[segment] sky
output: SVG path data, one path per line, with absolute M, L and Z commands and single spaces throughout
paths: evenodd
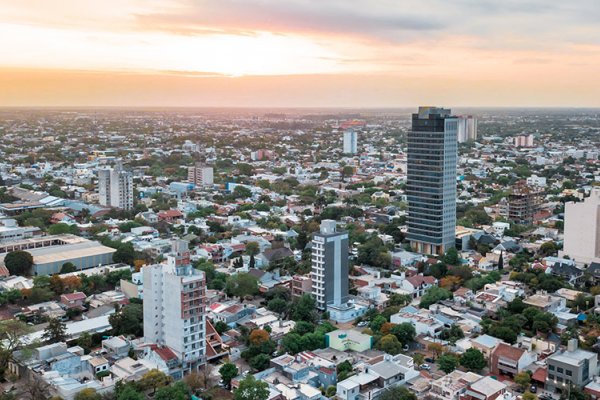
M 505 106 L 600 107 L 600 0 L 157 0 L 0 0 L 0 106 L 125 106 L 378 107 L 404 107 L 422 104 L 452 106 Z

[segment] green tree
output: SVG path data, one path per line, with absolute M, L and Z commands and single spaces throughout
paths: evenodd
M 464 367 L 471 371 L 479 371 L 486 366 L 486 361 L 483 354 L 478 350 L 474 348 L 470 348 L 461 356 L 460 360 L 460 364 Z
M 51 318 L 44 332 L 42 337 L 45 342 L 50 343 L 65 342 L 67 339 L 66 328 L 66 324 L 58 318 Z
M 258 371 L 262 371 L 268 368 L 270 363 L 270 359 L 271 359 L 270 355 L 264 354 L 259 354 L 254 357 L 250 359 L 249 364 L 251 367 Z
M 231 363 L 227 363 L 223 364 L 219 370 L 219 373 L 224 384 L 229 388 L 231 383 L 231 380 L 236 377 L 239 373 L 238 369 L 235 364 Z
M 77 341 L 77 345 L 84 349 L 84 350 L 86 354 L 90 352 L 93 344 L 93 340 L 91 334 L 88 332 L 83 332 L 80 336 Z
M 378 399 L 381 400 L 417 400 L 417 396 L 413 393 L 404 386 L 396 385 L 398 386 L 393 386 L 386 389 L 382 392 Z
M 117 312 L 109 316 L 109 321 L 113 329 L 113 335 L 128 335 L 130 334 L 139 337 L 143 335 L 143 307 L 141 304 L 131 303 L 121 308 L 118 312 Z
M 71 225 L 63 223 L 60 223 L 52 225 L 48 228 L 48 234 L 52 235 L 69 234 L 76 234 L 80 233 L 76 225 Z
M 256 295 L 259 291 L 259 287 L 257 278 L 252 275 L 248 273 L 238 273 L 231 276 L 227 279 L 225 287 L 225 291 L 228 296 L 234 296 L 242 298 L 248 295 Z
M 379 332 L 383 324 L 387 322 L 386 318 L 381 315 L 378 315 L 370 322 L 369 327 L 375 332 Z
M 246 254 L 250 256 L 255 256 L 259 254 L 260 250 L 260 248 L 258 242 L 253 241 L 246 243 Z
M 33 257 L 29 252 L 23 251 L 17 250 L 19 251 L 14 251 L 7 254 L 4 259 L 4 263 L 11 275 L 26 276 L 31 275 L 31 271 L 33 264 Z
M 458 265 L 460 260 L 456 248 L 452 247 L 448 249 L 448 250 L 444 256 L 443 259 L 444 262 L 451 265 Z
M 178 381 L 171 385 L 162 387 L 156 391 L 154 398 L 156 400 L 187 400 L 191 398 L 191 391 L 189 387 L 182 381 Z
M 394 355 L 400 353 L 402 349 L 402 345 L 396 336 L 392 334 L 384 335 L 380 340 L 378 344 L 378 348 L 383 351 L 389 354 Z
M 76 267 L 73 263 L 69 262 L 63 264 L 60 270 L 60 274 L 62 274 L 74 272 L 76 271 Z
M 440 370 L 441 370 L 447 373 L 454 371 L 459 364 L 459 360 L 457 356 L 453 354 L 448 353 L 443 355 L 437 360 Z
M 135 252 L 132 243 L 125 243 L 119 245 L 116 251 L 113 256 L 113 261 L 116 263 L 122 263 L 130 265 L 133 265 L 135 258 Z
M 95 389 L 91 388 L 86 388 L 78 392 L 74 398 L 74 400 L 101 400 L 101 395 L 97 393 Z
M 441 288 L 434 286 L 427 290 L 424 296 L 422 296 L 419 306 L 422 308 L 429 308 L 429 306 L 438 302 L 442 300 L 451 299 L 453 296 L 449 290 Z
M 522 396 L 522 400 L 536 400 L 538 399 L 536 395 L 528 391 L 526 391 Z
M 234 400 L 265 400 L 268 398 L 269 394 L 268 384 L 263 381 L 258 381 L 250 374 L 239 383 L 239 387 L 234 391 Z
M 416 336 L 416 331 L 414 327 L 411 323 L 406 322 L 394 326 L 391 330 L 391 333 L 396 336 L 399 341 L 404 345 L 408 345 L 409 343 L 413 342 Z
M 314 322 L 318 317 L 315 312 L 316 303 L 313 297 L 309 294 L 305 294 L 293 303 L 292 307 L 291 316 L 294 321 L 303 321 Z
M 531 376 L 527 371 L 523 371 L 518 373 L 517 373 L 514 378 L 514 382 L 520 386 L 522 390 L 526 390 L 529 386 L 531 382 Z
M 285 299 L 279 298 L 275 298 L 267 303 L 267 308 L 271 311 L 275 312 L 279 314 L 283 313 L 287 310 L 288 306 L 288 304 Z

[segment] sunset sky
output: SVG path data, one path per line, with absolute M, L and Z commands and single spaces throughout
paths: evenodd
M 0 106 L 264 106 L 399 107 L 430 103 L 451 106 L 551 106 L 600 107 L 600 0 L 167 0 L 0 0 Z

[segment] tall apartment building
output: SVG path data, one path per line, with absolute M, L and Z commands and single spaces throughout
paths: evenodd
M 206 290 L 204 273 L 192 267 L 190 260 L 190 255 L 187 242 L 182 240 L 174 240 L 171 253 L 167 257 L 166 263 L 148 266 L 143 268 L 144 312 L 144 342 L 167 346 L 177 355 L 182 364 L 183 374 L 192 372 L 205 363 L 206 357 L 206 331 L 205 302 Z
M 458 116 L 458 124 L 457 137 L 458 143 L 464 143 L 469 141 L 473 141 L 477 139 L 477 119 L 470 115 L 465 116 Z
M 585 198 L 583 202 L 569 202 L 565 203 L 564 233 L 564 248 L 561 254 L 567 255 L 573 260 L 578 263 L 585 263 L 600 262 L 600 188 L 594 188 L 588 198 Z
M 514 145 L 517 147 L 534 147 L 534 136 L 530 134 L 531 135 L 520 135 L 515 137 L 514 140 Z
M 214 181 L 214 174 L 213 167 L 206 166 L 201 163 L 196 163 L 195 166 L 188 167 L 188 181 L 195 184 L 197 186 L 208 186 L 213 185 Z
M 455 245 L 456 209 L 456 179 L 458 119 L 450 114 L 451 110 L 437 107 L 419 107 L 418 113 L 412 115 L 412 129 L 408 133 L 407 172 L 407 182 L 406 189 L 408 204 L 408 237 L 414 250 L 425 254 L 442 254 Z
M 344 131 L 343 138 L 343 154 L 356 154 L 358 151 L 357 145 L 358 141 L 358 136 L 357 132 L 353 129 L 349 128 Z
M 348 254 L 349 245 L 347 232 L 336 232 L 336 220 L 322 220 L 320 228 L 320 232 L 315 234 L 312 241 L 312 271 L 311 275 L 312 281 L 312 294 L 316 301 L 317 309 L 324 310 L 330 305 L 341 305 L 346 303 L 348 299 L 348 285 L 349 281 Z
M 99 201 L 101 205 L 127 210 L 133 209 L 133 176 L 131 172 L 123 170 L 120 164 L 116 164 L 115 168 L 104 168 L 98 170 L 99 190 Z

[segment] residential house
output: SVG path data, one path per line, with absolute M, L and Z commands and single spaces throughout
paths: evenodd
M 499 343 L 493 351 L 492 351 L 490 359 L 490 369 L 493 374 L 509 376 L 513 377 L 520 372 L 524 371 L 528 367 L 537 360 L 537 354 L 529 352 L 523 348 L 518 348 L 505 343 Z

